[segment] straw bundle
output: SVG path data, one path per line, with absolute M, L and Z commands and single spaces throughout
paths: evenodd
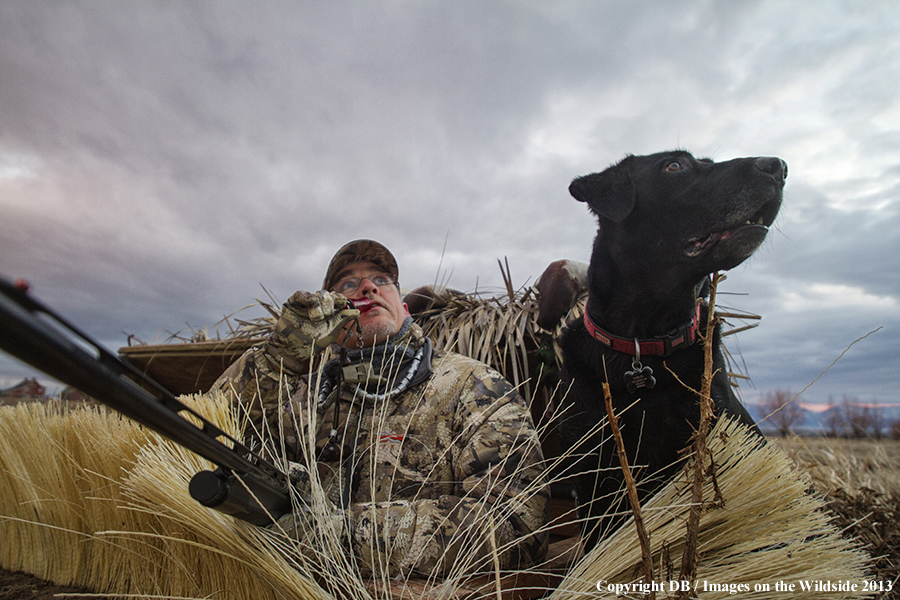
M 0 516 L 0 560 L 5 568 L 22 570 L 61 582 L 76 582 L 82 573 L 93 578 L 91 562 L 115 562 L 120 552 L 94 539 L 90 534 L 99 526 L 108 526 L 110 513 L 122 499 L 117 481 L 121 476 L 120 469 L 131 462 L 140 445 L 148 442 L 145 432 L 120 419 L 110 418 L 96 410 L 82 410 L 64 414 L 53 404 L 23 404 L 0 409 Z M 96 496 L 97 502 L 84 500 Z
M 790 598 L 819 598 L 824 597 L 859 598 L 867 595 L 860 591 L 868 559 L 865 553 L 840 537 L 839 532 L 829 523 L 822 499 L 806 494 L 810 481 L 796 469 L 788 457 L 772 444 L 758 445 L 758 439 L 743 426 L 721 418 L 709 437 L 719 490 L 725 499 L 722 506 L 707 508 L 701 516 L 699 539 L 700 561 L 694 591 L 702 598 L 725 598 L 733 596 L 735 586 L 744 585 L 739 597 L 766 598 L 784 597 L 786 591 L 775 589 L 779 581 L 794 585 Z M 593 597 L 617 597 L 608 589 L 610 585 L 640 582 L 641 551 L 630 520 L 599 544 L 564 580 L 552 597 L 563 598 L 584 594 Z M 682 554 L 685 524 L 690 506 L 690 487 L 688 474 L 683 472 L 642 506 L 644 522 L 650 534 L 656 581 L 663 584 L 664 590 L 656 597 L 674 597 L 669 581 L 677 579 L 677 570 L 670 563 Z M 857 592 L 826 594 L 814 587 L 816 582 L 850 581 L 857 584 Z M 703 498 L 713 498 L 712 483 L 707 482 Z M 810 582 L 814 589 L 805 592 L 798 586 L 800 581 Z M 627 597 L 647 597 L 639 592 Z
M 205 461 L 133 423 L 93 407 L 65 412 L 51 405 L 25 404 L 0 409 L 0 563 L 5 569 L 25 571 L 62 585 L 74 585 L 106 593 L 173 597 L 276 598 L 324 598 L 329 596 L 295 569 L 272 544 L 268 533 L 200 506 L 187 493 L 188 480 L 197 471 L 211 466 Z M 200 412 L 231 434 L 238 431 L 222 398 L 201 397 L 188 400 Z

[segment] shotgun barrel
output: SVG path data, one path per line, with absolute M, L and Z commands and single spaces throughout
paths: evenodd
M 56 379 L 79 390 L 133 420 L 217 465 L 216 471 L 202 471 L 194 476 L 188 487 L 192 497 L 202 504 L 256 525 L 267 525 L 291 510 L 290 485 L 288 476 L 177 399 L 173 394 L 134 367 L 110 352 L 30 295 L 26 284 L 10 282 L 0 277 L 0 349 Z M 197 426 L 181 414 L 187 412 L 202 424 Z M 223 437 L 230 445 L 218 439 Z

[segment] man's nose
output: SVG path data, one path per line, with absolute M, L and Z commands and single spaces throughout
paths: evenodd
M 360 293 L 367 296 L 373 293 L 378 293 L 378 287 L 367 277 L 362 277 L 360 280 L 359 289 Z

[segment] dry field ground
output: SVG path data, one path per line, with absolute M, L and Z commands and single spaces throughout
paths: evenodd
M 862 541 L 875 559 L 876 579 L 894 582 L 894 590 L 882 598 L 900 598 L 900 472 L 900 440 L 807 438 L 789 437 L 785 438 L 773 438 L 809 475 L 816 491 L 825 495 L 835 516 L 835 523 Z
M 783 447 L 810 477 L 814 490 L 825 496 L 834 515 L 835 524 L 860 540 L 877 559 L 874 566 L 876 579 L 895 582 L 893 592 L 876 597 L 880 599 L 900 599 L 900 584 L 896 583 L 900 572 L 900 440 L 854 440 L 794 437 L 785 439 L 772 437 L 773 442 Z M 87 591 L 56 586 L 28 575 L 0 570 L 0 600 L 48 600 L 58 594 Z
M 900 441 L 896 440 L 813 438 L 794 437 L 784 438 L 768 438 L 781 446 L 809 474 L 819 491 L 826 493 L 836 490 L 861 493 L 866 489 L 888 496 L 900 494 Z

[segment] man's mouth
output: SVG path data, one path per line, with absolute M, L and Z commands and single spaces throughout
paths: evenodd
M 377 308 L 384 308 L 381 304 L 368 297 L 364 297 L 359 299 L 350 299 L 351 306 L 360 311 L 361 314 Z
M 355 309 L 360 311 L 360 313 L 364 313 L 372 309 L 374 306 L 370 298 L 365 297 L 358 299 L 350 299 L 350 303 L 351 307 Z

